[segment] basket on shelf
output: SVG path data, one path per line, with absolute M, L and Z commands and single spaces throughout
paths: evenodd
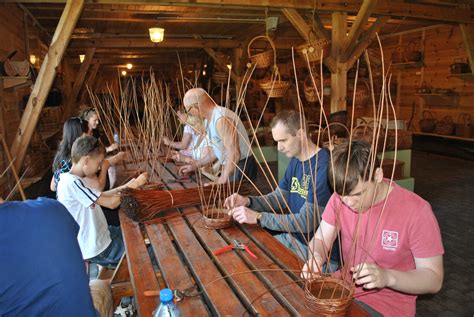
M 261 68 L 265 68 L 270 66 L 276 62 L 276 49 L 274 44 L 272 40 L 267 36 L 257 36 L 252 39 L 249 43 L 247 48 L 247 52 L 252 64 L 255 64 L 257 69 Z M 260 53 L 252 54 L 251 50 L 251 46 L 255 41 L 261 39 L 265 40 L 270 43 L 271 49 Z
M 270 80 L 263 81 L 260 85 L 260 86 L 265 92 L 268 96 L 270 98 L 280 98 L 284 96 L 290 85 L 289 81 L 285 81 L 281 80 L 281 77 L 278 70 L 277 66 L 275 66 L 274 71 L 270 79 Z
M 462 58 L 455 58 L 453 62 L 454 63 L 450 65 L 450 70 L 451 74 L 462 74 L 469 73 L 471 72 L 469 64 L 465 62 L 464 61 Z
M 454 123 L 451 116 L 446 116 L 441 120 L 437 122 L 436 121 L 435 129 L 435 133 L 442 135 L 453 135 L 454 133 Z
M 431 111 L 425 110 L 422 115 L 422 117 L 420 121 L 419 122 L 421 132 L 430 133 L 432 133 L 435 129 L 436 125 L 436 121 Z
M 422 54 L 420 50 L 419 49 L 419 45 L 414 41 L 413 41 L 409 43 L 409 44 L 405 49 L 403 53 L 405 63 L 406 62 L 420 62 L 422 58 Z
M 308 37 L 308 43 L 303 44 L 298 46 L 296 49 L 302 58 L 304 60 L 308 59 L 309 62 L 316 62 L 321 60 L 329 55 L 330 41 L 323 39 L 317 39 L 314 30 L 310 30 Z
M 471 138 L 474 134 L 474 125 L 472 125 L 472 120 L 470 115 L 466 113 L 464 113 L 459 115 L 458 119 L 458 123 L 455 124 L 455 130 L 456 136 L 468 138 Z

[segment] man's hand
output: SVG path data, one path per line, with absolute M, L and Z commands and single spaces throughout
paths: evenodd
M 234 193 L 225 199 L 224 203 L 224 207 L 227 209 L 231 209 L 237 207 L 244 206 L 248 206 L 250 203 L 249 198 L 238 194 L 239 193 Z
M 310 280 L 316 278 L 320 276 L 320 270 L 322 269 L 323 261 L 318 257 L 310 254 L 309 256 L 310 258 L 304 265 L 302 269 L 301 276 L 304 279 L 308 279 Z
M 254 211 L 246 207 L 242 206 L 231 209 L 229 212 L 229 216 L 230 214 L 234 219 L 240 223 L 255 224 L 257 223 L 257 217 L 256 219 L 257 212 Z
M 180 175 L 187 175 L 191 173 L 196 170 L 196 168 L 195 164 L 188 164 L 179 168 L 178 173 Z
M 353 273 L 353 278 L 357 285 L 361 286 L 365 289 L 384 288 L 389 286 L 390 278 L 388 271 L 384 269 L 373 263 L 362 263 L 350 269 Z

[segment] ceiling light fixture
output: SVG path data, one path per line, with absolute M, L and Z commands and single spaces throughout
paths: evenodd
M 30 55 L 30 63 L 34 65 L 36 62 L 36 56 L 34 55 Z
M 81 63 L 83 63 L 84 59 L 85 59 L 85 55 L 84 54 L 80 54 L 79 57 Z
M 162 42 L 164 38 L 164 31 L 166 31 L 162 28 L 154 27 L 153 28 L 149 28 L 149 32 L 150 38 L 151 41 L 156 43 L 158 42 Z
M 132 69 L 133 65 L 131 63 L 127 63 L 126 65 L 127 69 L 130 69 L 128 70 Z
M 128 73 L 124 70 L 120 73 L 124 76 L 128 75 L 126 74 Z

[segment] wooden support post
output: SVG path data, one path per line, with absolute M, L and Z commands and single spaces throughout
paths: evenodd
M 284 8 L 282 11 L 286 17 L 295 28 L 303 39 L 307 42 L 309 41 L 309 35 L 312 28 L 310 27 L 295 9 Z M 333 54 L 324 59 L 324 63 L 332 72 L 336 72 L 336 65 L 335 60 Z M 318 27 L 315 31 L 318 37 L 327 39 L 326 36 L 326 32 L 321 31 Z
M 331 73 L 331 113 L 347 109 L 346 108 L 347 80 L 347 71 L 346 64 L 340 60 L 347 30 L 347 12 L 332 12 L 332 40 L 331 55 L 335 58 L 337 66 L 336 71 Z
M 72 33 L 83 9 L 85 0 L 68 0 L 60 19 L 47 54 L 43 62 L 34 87 L 27 104 L 11 148 L 11 155 L 16 158 L 14 165 L 17 171 L 21 170 L 29 144 L 48 94 L 56 75 L 57 68 L 60 64 L 64 53 L 68 45 Z
M 347 54 L 347 50 L 352 50 L 355 46 L 360 36 L 364 30 L 364 26 L 371 14 L 377 4 L 377 0 L 364 0 L 353 24 L 348 34 L 345 38 L 343 46 L 343 51 L 345 56 Z
M 86 52 L 84 60 L 80 67 L 79 71 L 76 76 L 72 90 L 70 94 L 67 99 L 63 114 L 63 121 L 64 121 L 71 116 L 73 110 L 78 108 L 77 101 L 79 94 L 84 82 L 85 78 L 90 66 L 95 52 L 95 48 L 89 48 Z

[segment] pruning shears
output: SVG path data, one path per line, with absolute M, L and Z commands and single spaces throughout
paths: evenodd
M 231 244 L 218 250 L 214 252 L 214 255 L 218 255 L 232 249 L 244 250 L 245 251 L 251 256 L 254 258 L 258 258 L 257 257 L 248 247 L 238 240 L 237 239 L 233 239 Z

